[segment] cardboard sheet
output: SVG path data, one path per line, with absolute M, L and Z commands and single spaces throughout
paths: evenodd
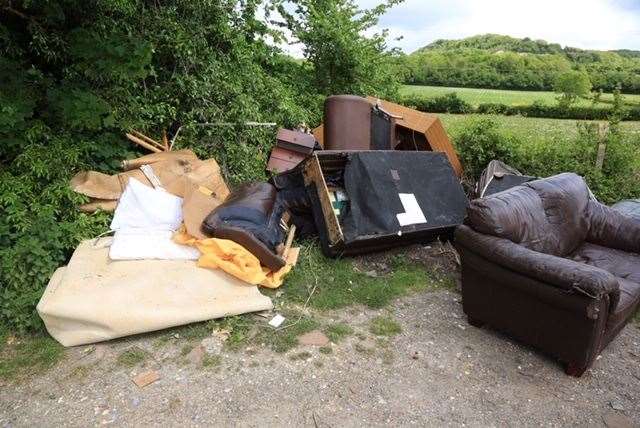
M 81 171 L 70 180 L 70 186 L 74 191 L 89 196 L 92 200 L 88 203 L 83 205 L 79 208 L 85 212 L 91 212 L 98 209 L 113 210 L 117 204 L 107 201 L 116 201 L 120 198 L 130 179 L 134 178 L 145 185 L 152 187 L 150 182 L 142 171 L 137 168 L 144 164 L 149 164 L 163 186 L 169 193 L 183 198 L 191 187 L 203 186 L 210 190 L 212 195 L 221 202 L 229 195 L 229 190 L 223 178 L 218 164 L 214 159 L 198 160 L 192 152 L 185 150 L 176 152 L 156 153 L 127 161 L 123 165 L 126 171 L 118 174 L 109 175 L 94 171 Z
M 64 346 L 82 345 L 155 330 L 232 315 L 272 309 L 273 305 L 270 299 L 259 292 L 257 287 L 241 281 L 219 270 L 199 268 L 194 261 L 180 260 L 154 260 L 110 261 L 108 255 L 111 237 L 98 240 L 83 241 L 74 253 L 68 265 L 57 270 L 52 277 L 37 307 L 49 333 Z

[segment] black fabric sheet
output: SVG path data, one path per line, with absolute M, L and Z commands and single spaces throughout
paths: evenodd
M 444 153 L 433 152 L 370 151 L 368 152 L 351 152 L 344 173 L 345 190 L 349 198 L 349 211 L 344 214 L 342 225 L 345 243 L 358 239 L 367 239 L 379 236 L 408 233 L 418 231 L 444 229 L 456 226 L 463 222 L 468 201 L 461 185 Z M 400 198 L 400 194 L 413 194 L 426 220 L 425 223 L 401 226 L 397 215 L 406 212 Z
M 535 177 L 523 175 L 516 169 L 498 160 L 491 160 L 481 175 L 476 186 L 476 192 L 475 197 L 479 198 L 491 195 L 528 182 L 536 179 Z

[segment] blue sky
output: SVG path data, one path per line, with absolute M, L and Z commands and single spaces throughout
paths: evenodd
M 379 28 L 388 28 L 392 37 L 403 36 L 401 42 L 390 41 L 390 45 L 399 47 L 408 53 L 439 38 L 458 39 L 477 34 L 490 33 L 504 34 L 516 37 L 529 37 L 586 49 L 613 49 L 624 48 L 640 50 L 640 0 L 406 0 L 385 15 L 380 21 Z M 380 0 L 355 0 L 363 7 L 372 7 Z

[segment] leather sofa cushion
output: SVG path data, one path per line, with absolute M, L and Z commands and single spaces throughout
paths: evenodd
M 467 222 L 475 231 L 508 239 L 534 251 L 557 256 L 565 256 L 570 253 L 584 241 L 589 230 L 586 210 L 589 200 L 589 190 L 583 179 L 576 174 L 567 173 L 541 180 L 536 180 L 471 202 L 468 212 Z
M 614 275 L 618 281 L 619 287 L 619 299 L 608 320 L 609 328 L 613 328 L 627 320 L 632 314 L 640 303 L 640 255 L 597 245 L 589 243 L 585 243 L 574 252 L 570 258 L 576 261 L 590 265 L 607 271 Z
M 640 306 L 640 284 L 623 278 L 618 278 L 620 294 L 619 300 L 614 310 L 609 315 L 607 322 L 607 330 L 615 329 L 626 322 Z
M 597 267 L 607 271 L 618 277 L 631 281 L 638 284 L 640 294 L 640 254 L 631 253 L 611 248 L 601 246 L 587 242 L 578 248 L 570 257 L 573 260 Z

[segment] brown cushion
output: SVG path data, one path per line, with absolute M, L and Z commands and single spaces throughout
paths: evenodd
M 468 210 L 468 223 L 476 231 L 508 239 L 534 251 L 559 256 L 564 256 L 570 253 L 584 241 L 588 231 L 588 219 L 586 215 L 586 209 L 589 199 L 588 187 L 582 178 L 576 174 L 566 173 L 545 179 L 533 181 L 490 196 L 472 201 Z
M 640 301 L 640 255 L 597 245 L 589 243 L 585 243 L 572 254 L 570 258 L 576 261 L 608 271 L 615 276 L 618 281 L 619 287 L 619 299 L 612 312 L 608 321 L 608 328 L 614 328 L 625 322 L 633 313 L 637 307 Z
M 619 300 L 613 311 L 609 315 L 607 322 L 607 330 L 616 329 L 626 322 L 633 315 L 640 305 L 640 284 L 623 278 L 618 278 L 620 294 Z
M 585 243 L 576 250 L 570 257 L 571 259 L 600 268 L 609 272 L 618 277 L 640 284 L 640 254 L 631 253 L 611 248 L 601 246 L 589 243 Z

